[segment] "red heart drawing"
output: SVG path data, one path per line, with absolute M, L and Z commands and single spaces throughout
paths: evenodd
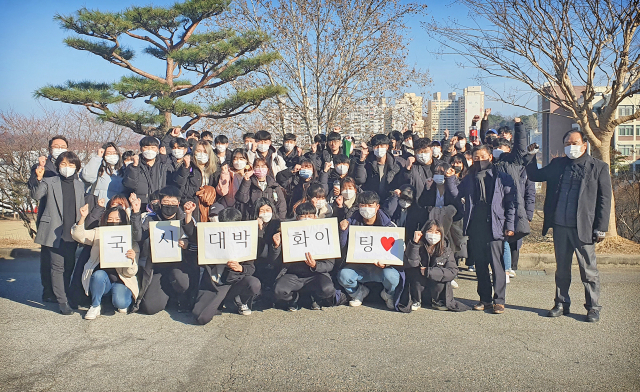
M 391 237 L 382 237 L 380 241 L 383 247 L 386 251 L 389 251 L 393 246 L 396 240 L 395 238 Z

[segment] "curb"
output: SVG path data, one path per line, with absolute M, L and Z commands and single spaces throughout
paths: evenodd
M 518 268 L 539 270 L 551 267 L 555 268 L 556 262 L 554 254 L 542 254 L 531 253 L 527 254 L 520 254 L 518 265 Z M 597 265 L 640 265 L 640 255 L 614 254 L 597 254 Z M 577 265 L 577 261 L 575 255 L 574 255 L 572 263 Z

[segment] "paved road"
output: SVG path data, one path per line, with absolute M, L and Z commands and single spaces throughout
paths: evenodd
M 499 315 L 470 311 L 458 314 L 424 309 L 407 315 L 386 311 L 374 305 L 357 308 L 340 307 L 319 311 L 303 310 L 295 314 L 271 309 L 247 317 L 223 313 L 206 326 L 194 325 L 190 316 L 172 310 L 153 316 L 115 314 L 111 311 L 94 321 L 84 321 L 80 312 L 69 317 L 57 314 L 53 305 L 39 303 L 40 290 L 36 259 L 0 260 L 0 390 L 31 391 L 141 390 L 264 391 L 338 390 L 359 391 L 370 390 L 409 391 L 426 390 L 469 391 L 480 390 L 623 391 L 640 390 L 639 329 L 640 268 L 610 267 L 602 271 L 604 309 L 600 324 L 583 323 L 583 289 L 578 283 L 572 287 L 575 315 L 552 320 L 543 316 L 553 300 L 553 275 L 519 275 L 508 287 L 506 313 Z M 474 276 L 465 272 L 458 279 L 461 287 L 454 293 L 469 304 L 476 300 Z M 580 281 L 576 271 L 573 279 Z

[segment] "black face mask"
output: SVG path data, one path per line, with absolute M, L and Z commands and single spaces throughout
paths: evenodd
M 459 174 L 462 170 L 462 168 L 458 166 L 453 166 L 453 168 L 456 174 Z
M 164 218 L 168 218 L 172 217 L 178 212 L 179 206 L 175 205 L 162 205 L 161 208 L 161 213 Z
M 192 150 L 197 143 L 199 141 L 196 139 L 190 139 L 189 138 L 188 143 L 189 146 Z

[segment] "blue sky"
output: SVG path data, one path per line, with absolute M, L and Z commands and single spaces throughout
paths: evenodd
M 8 33 L 0 43 L 0 71 L 4 77 L 4 87 L 0 93 L 0 111 L 12 110 L 25 114 L 37 114 L 41 109 L 41 105 L 56 109 L 67 105 L 33 98 L 33 91 L 47 84 L 61 84 L 68 80 L 114 81 L 130 72 L 109 63 L 94 55 L 69 48 L 61 41 L 70 34 L 60 28 L 53 18 L 56 13 L 70 14 L 83 7 L 108 11 L 118 11 L 133 4 L 148 5 L 149 1 L 123 0 L 96 1 L 92 0 L 76 0 L 54 1 L 23 0 L 5 2 L 0 18 L 0 23 Z M 412 39 L 409 50 L 409 61 L 429 70 L 433 84 L 420 90 L 432 93 L 439 91 L 445 95 L 452 90 L 461 93 L 461 89 L 469 85 L 475 85 L 475 70 L 458 67 L 457 63 L 462 59 L 452 56 L 440 58 L 430 53 L 438 47 L 431 42 L 416 18 L 407 22 L 411 29 L 409 35 Z M 429 1 L 428 19 L 444 20 L 452 15 L 463 19 L 467 14 L 464 8 L 448 0 L 444 2 Z M 159 74 L 164 72 L 159 63 L 147 55 L 141 54 L 136 59 L 136 65 Z M 524 111 L 509 105 L 487 101 L 484 105 L 504 114 L 516 114 Z M 175 1 L 155 0 L 153 5 L 168 5 Z M 495 80 L 499 87 L 513 85 Z

